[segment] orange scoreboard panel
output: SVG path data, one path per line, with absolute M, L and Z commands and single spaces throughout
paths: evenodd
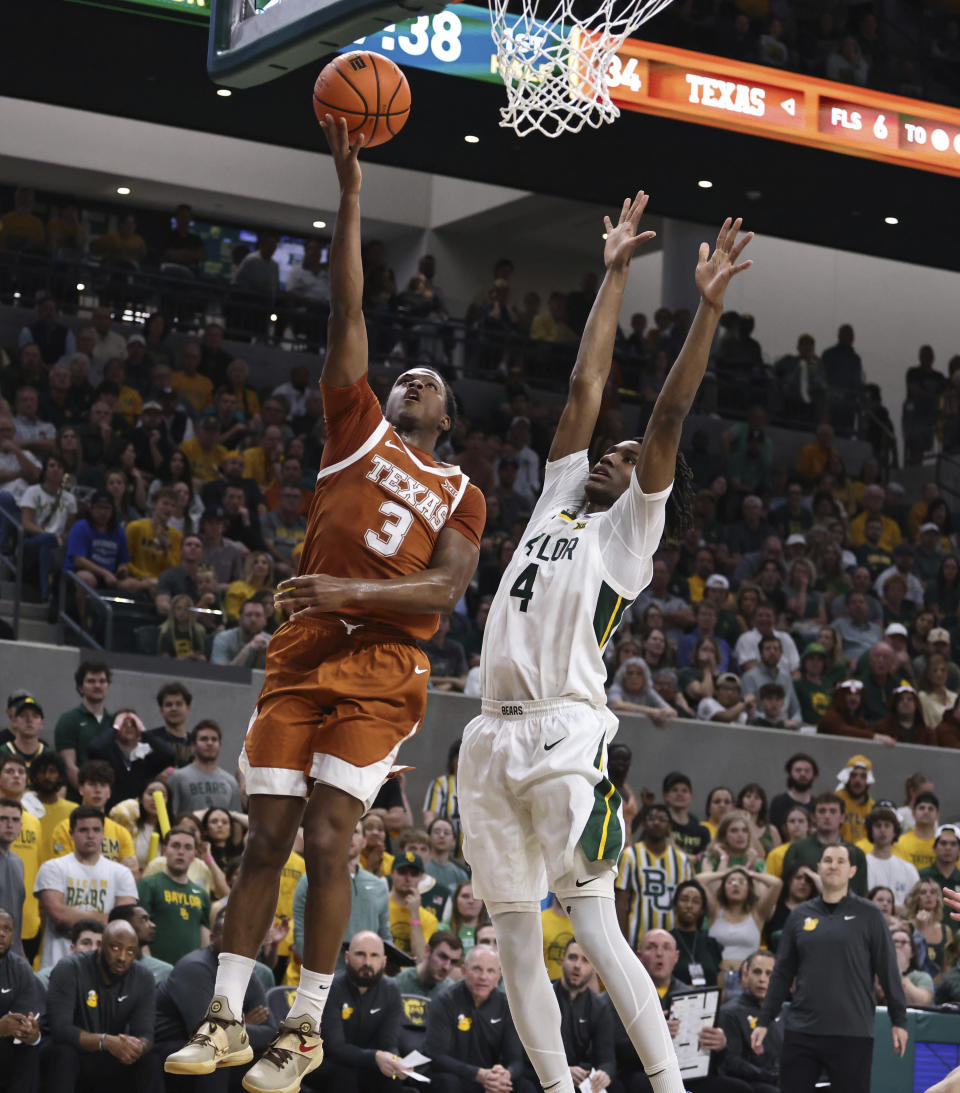
M 709 125 L 960 177 L 960 110 L 797 74 L 628 38 L 610 69 L 611 97 L 620 108 Z

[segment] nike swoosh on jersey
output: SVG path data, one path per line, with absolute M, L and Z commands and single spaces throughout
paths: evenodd
M 490 1023 L 493 1024 L 498 1023 L 503 1019 L 499 1018 L 495 1018 L 497 1019 L 490 1019 Z
M 419 675 L 421 674 L 425 674 L 430 670 L 427 668 L 421 668 L 415 666 L 414 670 L 415 674 Z
M 382 1007 L 378 1007 L 377 1008 L 373 1008 L 368 1012 L 372 1015 L 375 1014 L 380 1011 Z
M 14 989 L 12 988 L 0 988 L 0 993 L 4 994 L 9 993 Z
M 315 1051 L 319 1044 L 314 1045 L 310 1046 L 299 1045 L 299 1051 L 304 1054 L 309 1053 Z
M 405 452 L 405 448 L 399 445 L 394 444 L 389 440 L 384 441 L 384 445 L 388 447 L 398 451 Z
M 576 882 L 576 887 L 581 887 L 593 882 L 599 878 L 595 876 L 582 881 L 578 879 Z
M 844 921 L 849 921 L 856 918 L 856 916 L 854 915 L 844 915 Z
M 123 1002 L 129 996 L 125 995 L 124 996 L 120 996 L 116 999 L 118 1004 Z
M 550 751 L 566 738 L 561 738 L 551 743 L 544 745 L 544 751 Z

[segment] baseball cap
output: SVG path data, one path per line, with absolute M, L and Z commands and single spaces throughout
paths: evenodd
M 135 333 L 129 336 L 126 343 L 128 346 L 133 343 L 144 345 L 146 345 L 146 340 L 143 335 Z
M 31 693 L 25 689 L 16 689 L 9 694 L 6 701 L 6 707 L 9 708 L 13 706 L 20 699 L 33 697 Z
M 902 623 L 894 622 L 888 625 L 884 631 L 885 636 L 894 636 L 898 635 L 905 638 L 908 636 L 908 632 L 906 628 Z
M 908 681 L 904 680 L 892 692 L 894 696 L 901 694 L 908 693 L 916 695 L 917 693 L 914 687 Z
M 225 519 L 225 515 L 222 508 L 218 506 L 204 509 L 201 516 L 201 522 L 209 520 Z
M 810 655 L 817 655 L 826 656 L 826 649 L 820 642 L 810 642 L 804 649 L 801 657 L 801 661 Z
M 864 685 L 862 681 L 858 679 L 844 679 L 837 684 L 837 689 L 844 689 L 857 692 L 863 689 Z
M 905 494 L 905 488 L 902 483 L 891 481 L 886 486 L 887 493 Z
M 707 588 L 718 588 L 726 590 L 729 589 L 729 581 L 723 574 L 712 574 L 706 579 L 705 586 Z
M 206 410 L 199 416 L 199 425 L 206 427 L 219 427 L 219 418 L 215 410 Z
M 112 496 L 107 492 L 105 490 L 97 489 L 92 494 L 88 502 L 88 507 L 91 507 L 101 501 L 108 501 L 112 507 L 114 503 Z
M 939 826 L 936 830 L 934 845 L 942 833 L 947 832 L 952 832 L 960 840 L 960 826 L 955 824 L 947 823 Z
M 931 521 L 925 523 L 920 526 L 919 530 L 921 533 L 930 532 L 935 532 L 939 533 L 939 528 L 937 524 Z
M 717 685 L 730 684 L 734 684 L 740 687 L 740 679 L 734 672 L 727 672 L 718 674 L 717 681 Z
M 397 855 L 392 866 L 392 871 L 396 871 L 403 868 L 413 869 L 421 873 L 425 872 L 421 856 L 412 851 L 408 850 Z
M 144 411 L 151 410 L 162 411 L 162 406 L 155 398 L 144 402 L 142 409 Z
M 785 546 L 798 545 L 806 545 L 807 541 L 805 535 L 798 533 L 793 533 L 786 539 Z
M 837 778 L 839 784 L 846 786 L 852 771 L 858 769 L 866 771 L 868 785 L 874 784 L 875 780 L 872 770 L 872 763 L 865 755 L 857 754 L 850 757 L 847 761 L 843 769 L 838 773 Z
M 16 700 L 13 706 L 13 710 L 14 716 L 18 716 L 28 709 L 33 709 L 38 713 L 40 717 L 44 716 L 42 707 L 31 695 L 25 695 Z
M 935 627 L 928 632 L 927 639 L 928 644 L 935 642 L 950 642 L 950 636 L 948 631 L 941 627 Z

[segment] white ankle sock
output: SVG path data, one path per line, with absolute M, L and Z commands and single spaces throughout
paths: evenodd
M 236 954 L 223 952 L 218 956 L 218 967 L 214 994 L 225 997 L 234 1017 L 239 1020 L 243 1020 L 243 1003 L 256 960 Z
M 291 1017 L 309 1016 L 315 1020 L 318 1029 L 333 979 L 333 974 L 317 973 L 301 967 L 300 980 L 297 993 L 289 1011 Z

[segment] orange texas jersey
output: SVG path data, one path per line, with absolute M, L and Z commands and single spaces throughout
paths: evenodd
M 484 497 L 457 466 L 438 464 L 429 454 L 402 441 L 385 417 L 366 377 L 347 388 L 322 387 L 327 434 L 298 571 L 300 575 L 320 573 L 336 576 L 375 579 L 393 578 L 428 568 L 441 530 L 452 527 L 478 547 L 486 515 Z M 350 611 L 350 615 L 377 629 L 398 631 L 415 638 L 428 639 L 436 630 L 439 617 L 378 610 Z

